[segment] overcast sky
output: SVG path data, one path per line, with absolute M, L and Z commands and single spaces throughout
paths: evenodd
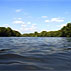
M 63 26 L 67 24 L 69 22 L 71 22 L 71 1 L 67 0 L 0 0 L 0 27 L 11 27 L 12 29 L 20 31 L 22 33 L 30 33 L 36 31 L 40 32 L 45 30 L 46 31 L 51 31 L 58 30 Z

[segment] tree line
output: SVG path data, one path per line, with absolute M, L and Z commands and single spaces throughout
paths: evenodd
M 56 31 L 52 31 L 46 32 L 48 31 L 43 31 L 39 33 L 37 32 L 25 34 L 21 34 L 21 33 L 15 30 L 13 30 L 9 27 L 5 28 L 6 27 L 0 27 L 0 37 L 71 37 L 71 23 L 67 23 L 67 25 L 62 27 L 60 30 Z
M 67 25 L 62 27 L 60 30 L 56 31 L 48 31 L 50 32 L 45 31 L 39 32 L 41 33 L 36 32 L 27 34 L 23 34 L 24 37 L 71 37 L 71 23 L 67 23 Z
M 21 33 L 17 31 L 13 30 L 9 27 L 5 28 L 6 27 L 0 27 L 0 37 L 20 37 L 21 35 Z

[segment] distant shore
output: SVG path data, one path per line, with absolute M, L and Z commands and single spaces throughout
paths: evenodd
M 19 31 L 13 30 L 9 27 L 5 28 L 6 27 L 0 27 L 0 37 L 71 37 L 71 23 L 67 23 L 67 25 L 62 27 L 60 30 L 56 31 L 52 31 L 46 32 L 48 31 L 43 31 L 39 33 L 37 31 L 33 33 L 31 33 L 21 34 Z

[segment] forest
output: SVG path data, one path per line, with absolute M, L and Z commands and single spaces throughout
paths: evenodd
M 43 31 L 39 33 L 37 31 L 33 33 L 25 34 L 24 34 L 21 36 L 28 37 L 71 37 L 71 23 L 67 23 L 67 25 L 62 27 L 60 30 L 56 31 L 52 31 L 46 32 L 48 31 Z
M 6 27 L 0 27 L 0 37 L 20 37 L 21 35 L 21 33 L 17 31 L 13 30 L 9 27 L 5 28 Z
M 13 30 L 9 27 L 5 28 L 6 27 L 0 27 L 0 37 L 71 37 L 71 23 L 67 23 L 67 25 L 62 27 L 60 30 L 56 31 L 52 31 L 46 32 L 48 31 L 43 31 L 39 33 L 36 31 L 34 33 L 30 33 L 22 34 L 19 32 L 15 30 Z

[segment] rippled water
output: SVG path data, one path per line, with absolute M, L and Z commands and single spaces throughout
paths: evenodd
M 53 70 L 51 71 L 56 70 L 71 70 L 71 38 L 59 37 L 0 37 L 0 70 Z

